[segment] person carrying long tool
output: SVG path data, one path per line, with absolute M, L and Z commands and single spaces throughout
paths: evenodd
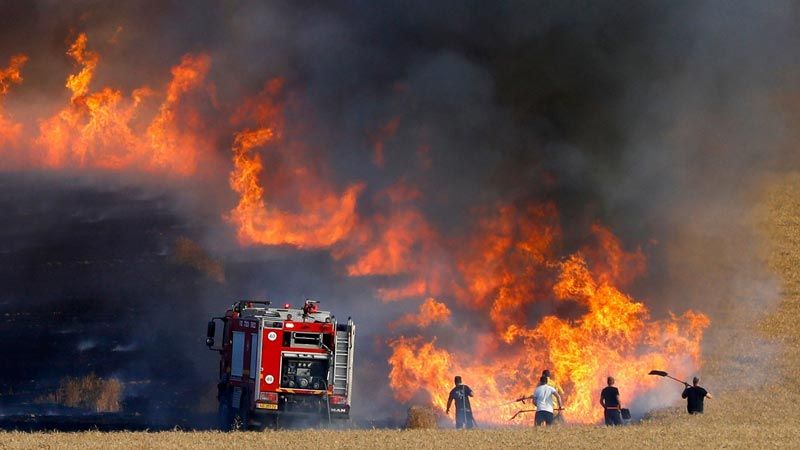
M 564 396 L 564 391 L 557 382 L 556 382 L 549 369 L 544 369 L 541 376 L 548 378 L 547 384 L 552 387 L 557 391 L 560 396 Z M 556 414 L 554 417 L 554 422 L 558 424 L 563 424 L 564 422 L 563 416 L 560 414 Z M 554 410 L 563 410 L 563 406 L 561 404 L 559 400 L 555 399 L 554 404 Z
M 704 409 L 704 399 L 706 398 L 711 399 L 712 397 L 707 390 L 699 386 L 699 379 L 696 375 L 693 379 L 693 385 L 689 387 L 688 383 L 685 383 L 686 388 L 684 390 L 681 397 L 687 400 L 687 412 L 690 414 L 702 414 Z
M 654 375 L 671 379 L 679 383 L 683 384 L 685 387 L 681 397 L 687 400 L 687 410 L 689 414 L 702 414 L 704 407 L 703 403 L 705 398 L 711 399 L 712 397 L 707 390 L 699 386 L 699 379 L 696 375 L 693 379 L 693 385 L 690 385 L 686 382 L 671 376 L 666 371 L 656 370 L 651 370 L 648 375 Z
M 553 425 L 554 419 L 554 398 L 563 409 L 564 404 L 562 398 L 556 389 L 549 385 L 547 377 L 543 376 L 539 379 L 539 384 L 532 395 L 533 401 L 536 406 L 535 423 L 536 426 L 545 425 Z
M 473 397 L 473 392 L 470 387 L 462 383 L 462 376 L 455 376 L 454 381 L 455 386 L 450 392 L 447 404 L 446 413 L 448 415 L 452 404 L 455 401 L 456 413 L 456 430 L 465 427 L 469 429 L 476 427 L 471 408 L 469 397 Z

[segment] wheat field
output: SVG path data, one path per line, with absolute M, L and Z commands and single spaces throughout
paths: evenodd
M 233 433 L 175 431 L 151 433 L 141 432 L 122 432 L 40 433 L 0 432 L 0 449 L 61 449 L 84 448 L 112 449 L 229 448 L 264 448 L 277 446 L 291 448 L 517 448 L 562 446 L 572 448 L 620 447 L 629 448 L 703 447 L 707 448 L 800 447 L 800 414 L 797 407 L 800 403 L 800 330 L 796 325 L 800 319 L 800 173 L 772 177 L 757 200 L 754 224 L 768 244 L 764 256 L 766 263 L 782 280 L 780 304 L 747 331 L 755 339 L 766 339 L 776 344 L 779 350 L 771 361 L 775 374 L 756 389 L 730 389 L 719 392 L 707 405 L 707 415 L 688 416 L 678 407 L 657 411 L 641 422 L 627 427 L 611 428 L 596 426 L 565 426 L 546 429 L 511 428 L 461 431 L 445 430 L 302 430 Z M 722 359 L 730 355 L 705 355 L 711 368 Z

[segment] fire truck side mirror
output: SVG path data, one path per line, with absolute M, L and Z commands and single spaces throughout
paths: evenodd
M 215 324 L 214 320 L 212 320 L 208 322 L 207 331 L 207 335 L 206 344 L 209 348 L 213 347 L 214 343 L 215 331 Z

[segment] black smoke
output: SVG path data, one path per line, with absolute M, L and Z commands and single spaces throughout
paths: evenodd
M 326 251 L 297 251 L 287 248 L 240 248 L 222 217 L 237 201 L 226 185 L 232 128 L 226 120 L 244 96 L 254 95 L 269 78 L 282 77 L 301 106 L 289 111 L 289 131 L 325 157 L 336 185 L 366 181 L 365 198 L 400 180 L 418 187 L 424 194 L 423 210 L 438 229 L 468 232 L 476 206 L 556 200 L 567 237 L 565 253 L 584 242 L 588 225 L 598 220 L 613 229 L 630 248 L 641 245 L 648 253 L 650 270 L 635 292 L 651 301 L 657 314 L 693 307 L 711 312 L 760 304 L 775 296 L 771 280 L 760 272 L 751 224 L 744 219 L 752 200 L 747 195 L 765 172 L 797 166 L 793 150 L 797 67 L 797 8 L 792 2 L 650 1 L 594 2 L 429 2 L 244 2 L 240 1 L 0 2 L 0 61 L 22 51 L 30 56 L 23 83 L 3 103 L 29 125 L 68 97 L 62 82 L 73 67 L 64 50 L 76 32 L 85 31 L 101 56 L 96 85 L 112 84 L 126 92 L 143 84 L 163 85 L 183 53 L 207 52 L 213 59 L 210 77 L 218 91 L 211 134 L 221 165 L 208 182 L 162 183 L 141 175 L 120 180 L 97 174 L 2 173 L 3 225 L 0 229 L 3 331 L 19 345 L 4 345 L 0 355 L 12 368 L 4 379 L 3 391 L 29 390 L 90 371 L 131 381 L 146 380 L 141 396 L 167 398 L 169 405 L 194 404 L 214 385 L 215 356 L 202 348 L 204 321 L 238 298 L 254 297 L 296 301 L 313 296 L 337 314 L 357 317 L 361 331 L 356 412 L 393 407 L 386 388 L 371 399 L 371 386 L 386 384 L 385 325 L 411 307 L 400 304 L 381 305 L 374 297 L 374 280 L 349 279 Z M 224 267 L 223 283 L 172 256 L 181 238 L 196 242 Z M 401 124 L 384 145 L 385 167 L 373 166 L 370 136 L 396 116 Z

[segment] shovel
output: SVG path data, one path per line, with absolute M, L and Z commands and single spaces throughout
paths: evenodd
M 669 375 L 666 371 L 652 370 L 649 373 L 649 375 L 654 375 L 669 378 L 678 382 L 684 385 L 685 386 L 690 386 L 686 381 L 680 380 Z

